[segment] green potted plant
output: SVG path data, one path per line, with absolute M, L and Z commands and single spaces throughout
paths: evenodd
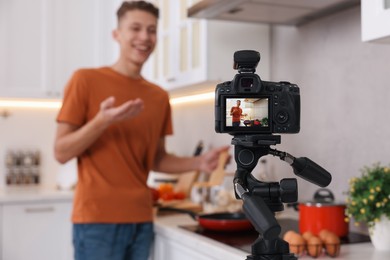
M 352 178 L 349 183 L 349 195 L 347 201 L 347 216 L 354 219 L 356 224 L 363 222 L 367 223 L 371 239 L 372 242 L 377 249 L 384 250 L 389 250 L 390 240 L 390 167 L 382 166 L 379 162 L 369 167 L 363 167 L 361 176 L 359 177 Z

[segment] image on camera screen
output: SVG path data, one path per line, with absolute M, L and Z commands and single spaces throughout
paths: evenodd
M 256 128 L 269 128 L 268 118 L 269 114 L 269 109 L 268 98 L 226 98 L 226 127 L 240 127 L 247 128 L 245 127 Z

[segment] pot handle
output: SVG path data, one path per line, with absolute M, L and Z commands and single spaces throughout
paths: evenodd
M 331 203 L 335 200 L 333 192 L 329 189 L 325 188 L 321 188 L 316 191 L 314 195 L 314 200 L 315 202 L 324 203 Z
M 291 207 L 295 209 L 297 211 L 299 211 L 299 203 L 297 202 L 292 202 L 294 203 L 289 203 L 288 202 L 287 207 Z

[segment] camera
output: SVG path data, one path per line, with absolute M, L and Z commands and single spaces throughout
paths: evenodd
M 295 84 L 287 82 L 276 82 L 262 81 L 259 76 L 255 74 L 256 68 L 260 60 L 260 53 L 252 50 L 242 50 L 234 52 L 234 69 L 238 70 L 238 74 L 236 74 L 232 81 L 228 81 L 221 83 L 216 86 L 215 99 L 215 131 L 218 133 L 228 133 L 233 135 L 240 134 L 261 134 L 284 133 L 298 133 L 300 129 L 300 94 L 299 87 Z

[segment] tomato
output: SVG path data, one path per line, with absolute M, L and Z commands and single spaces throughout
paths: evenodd
M 174 194 L 174 198 L 178 200 L 184 200 L 186 198 L 186 194 L 183 192 L 175 192 Z
M 170 191 L 172 192 L 166 192 L 160 195 L 160 198 L 165 201 L 169 201 L 175 199 L 175 195 L 174 192 Z
M 150 188 L 150 191 L 152 195 L 153 202 L 154 202 L 158 201 L 159 197 L 159 192 L 158 190 L 154 188 Z
M 173 185 L 170 183 L 162 183 L 158 186 L 158 190 L 160 194 L 161 195 L 168 192 L 173 192 Z

